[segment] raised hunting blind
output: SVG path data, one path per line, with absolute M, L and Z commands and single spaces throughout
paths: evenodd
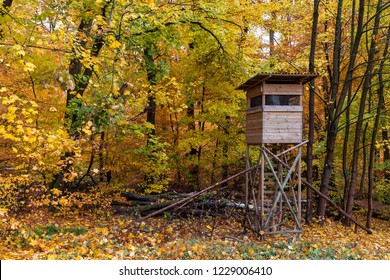
M 302 104 L 303 88 L 303 84 L 315 78 L 316 74 L 258 74 L 241 85 L 236 89 L 246 91 L 247 101 L 246 124 L 246 143 L 250 145 L 255 145 L 271 143 L 302 143 L 303 117 L 303 108 Z
M 246 139 L 247 149 L 246 153 L 247 169 L 251 171 L 246 174 L 246 211 L 244 227 L 253 230 L 264 239 L 266 234 L 300 234 L 302 230 L 301 223 L 301 162 L 302 146 L 308 142 L 303 140 L 303 110 L 302 101 L 304 84 L 315 78 L 317 74 L 299 74 L 285 73 L 281 74 L 259 73 L 235 89 L 245 91 L 247 99 L 246 122 Z

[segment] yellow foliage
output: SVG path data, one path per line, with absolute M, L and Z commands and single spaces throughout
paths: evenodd
M 1 206 L 10 207 L 17 206 L 17 200 L 19 188 L 28 186 L 34 183 L 39 184 L 49 179 L 62 168 L 58 163 L 62 152 L 71 151 L 77 152 L 75 143 L 64 130 L 60 129 L 56 130 L 47 130 L 43 128 L 32 126 L 33 120 L 38 114 L 39 105 L 33 100 L 26 102 L 15 94 L 7 96 L 0 96 L 0 103 L 6 106 L 6 111 L 0 111 L 0 120 L 4 125 L 0 125 L 0 141 L 6 141 L 10 147 L 7 153 L 13 156 L 11 161 L 7 161 L 10 166 L 9 173 L 4 172 L 0 178 L 0 185 L 2 185 L 0 192 L 0 197 L 7 197 L 7 199 L 1 199 Z
M 23 70 L 27 72 L 33 72 L 36 67 L 33 63 L 29 62 L 26 62 L 24 65 Z

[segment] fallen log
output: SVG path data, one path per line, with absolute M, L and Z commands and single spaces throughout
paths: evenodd
M 242 175 L 245 174 L 254 168 L 255 167 L 251 167 L 232 176 L 228 177 L 228 178 L 216 183 L 209 187 L 195 193 L 187 197 L 173 203 L 146 216 L 141 219 L 141 220 L 145 220 L 153 216 L 154 216 L 171 209 L 175 207 L 180 207 L 190 202 L 201 195 L 224 184 L 225 183 Z
M 111 203 L 114 214 L 125 214 L 134 215 L 136 214 L 142 217 L 150 214 L 154 211 L 156 211 L 171 205 L 184 198 L 191 197 L 195 193 L 180 193 L 172 192 L 149 196 L 141 195 L 130 192 L 122 192 L 121 196 L 126 198 L 127 202 L 115 200 Z M 213 196 L 198 196 L 194 199 L 168 210 L 171 212 L 175 212 L 182 216 L 187 216 L 191 215 L 196 216 L 202 216 L 206 215 L 211 216 L 219 216 L 223 211 L 225 214 L 227 209 L 245 209 L 245 204 L 232 201 L 228 199 L 217 199 Z M 247 209 L 253 212 L 254 206 L 253 205 L 248 205 Z
M 122 196 L 126 198 L 127 200 L 136 201 L 154 202 L 155 202 L 159 199 L 157 197 L 147 196 L 140 195 L 130 192 L 122 192 L 121 195 Z
M 155 202 L 161 199 L 164 199 L 171 200 L 183 198 L 191 196 L 194 193 L 182 194 L 184 193 L 171 192 L 153 195 L 147 195 L 149 196 L 141 195 L 131 192 L 123 192 L 122 191 L 121 196 L 125 197 L 127 200 L 136 201 L 142 201 Z

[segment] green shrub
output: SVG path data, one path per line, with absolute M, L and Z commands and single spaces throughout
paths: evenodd
M 390 181 L 385 179 L 380 182 L 377 183 L 374 187 L 374 191 L 373 196 L 374 200 L 390 205 Z

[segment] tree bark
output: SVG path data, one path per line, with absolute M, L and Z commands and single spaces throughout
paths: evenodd
M 314 142 L 315 122 L 315 79 L 310 82 L 309 107 L 309 128 L 307 150 L 307 180 L 309 184 L 313 185 L 313 146 Z M 313 21 L 311 37 L 311 41 L 309 61 L 309 72 L 314 74 L 315 70 L 315 60 L 316 46 L 317 36 L 318 18 L 319 0 L 314 0 Z M 313 191 L 309 188 L 307 188 L 307 204 L 306 219 L 306 223 L 310 224 L 312 219 L 313 207 Z
M 361 96 L 358 117 L 358 119 L 356 124 L 353 154 L 351 172 L 351 180 L 349 186 L 346 210 L 347 214 L 351 214 L 353 207 L 357 184 L 357 178 L 359 159 L 360 144 L 362 135 L 362 129 L 364 118 L 364 111 L 365 113 L 367 95 L 370 87 L 371 87 L 372 73 L 373 68 L 374 64 L 374 59 L 376 48 L 376 42 L 374 38 L 371 43 L 364 80 L 363 88 Z M 373 32 L 373 38 L 377 37 L 381 13 L 382 0 L 378 0 L 377 9 L 375 16 L 375 20 Z M 359 14 L 364 12 L 364 5 L 363 1 L 360 1 L 359 10 Z M 352 225 L 349 219 L 344 220 L 344 225 L 348 226 Z
M 143 55 L 145 63 L 147 75 L 147 79 L 149 83 L 151 86 L 155 86 L 157 82 L 157 67 L 156 67 L 152 53 L 152 48 L 148 45 L 144 50 L 144 55 Z M 153 135 L 155 135 L 156 115 L 156 108 L 157 108 L 154 94 L 149 90 L 148 93 L 148 99 L 147 97 L 148 102 L 146 112 L 147 114 L 146 121 L 153 125 L 153 127 L 149 134 L 149 138 Z
M 190 179 L 189 177 L 189 182 L 191 189 L 195 189 L 197 187 L 199 179 L 199 166 L 197 160 L 194 159 L 197 158 L 198 150 L 193 146 L 192 145 L 189 153 L 188 156 L 193 159 L 192 163 L 190 167 L 189 173 Z M 188 105 L 186 114 L 189 119 L 188 127 L 188 131 L 191 133 L 195 133 L 196 128 L 195 119 L 195 102 L 191 100 Z
M 371 221 L 373 210 L 373 203 L 372 196 L 374 180 L 373 168 L 375 160 L 376 148 L 375 146 L 376 142 L 376 138 L 378 133 L 380 121 L 380 114 L 384 107 L 384 90 L 383 71 L 385 64 L 385 60 L 388 54 L 388 50 L 390 42 L 390 27 L 388 27 L 387 32 L 385 48 L 383 54 L 378 73 L 379 88 L 378 91 L 378 102 L 373 130 L 372 134 L 369 154 L 368 173 L 368 206 L 366 227 L 371 229 Z
M 335 35 L 335 39 L 333 48 L 334 52 L 333 59 L 333 75 L 332 80 L 331 93 L 330 108 L 327 121 L 327 132 L 326 153 L 321 183 L 320 186 L 320 192 L 327 196 L 329 184 L 332 172 L 332 168 L 334 156 L 335 142 L 337 134 L 338 119 L 334 119 L 333 115 L 336 108 L 336 97 L 339 89 L 340 75 L 340 63 L 341 41 L 342 26 L 341 22 L 342 18 L 343 0 L 338 1 L 338 6 L 336 20 Z M 325 214 L 326 205 L 326 201 L 320 196 L 318 203 L 318 207 L 317 212 L 318 216 L 323 217 Z
M 346 119 L 344 139 L 343 146 L 343 153 L 342 160 L 344 180 L 343 206 L 342 204 L 343 209 L 346 209 L 348 188 L 350 180 L 349 167 L 348 169 L 349 161 L 348 163 L 349 149 L 350 125 L 350 106 L 347 106 L 346 111 Z M 350 30 L 351 34 L 351 38 L 350 42 L 351 46 L 352 46 L 354 42 L 355 28 L 355 18 L 356 0 L 353 0 L 352 3 L 351 29 Z M 348 90 L 347 100 L 347 104 L 350 104 L 352 99 L 352 83 L 351 83 Z M 352 54 L 352 47 L 350 52 L 350 57 Z
M 355 70 L 356 57 L 357 57 L 359 46 L 363 31 L 364 0 L 359 0 L 359 5 L 358 22 L 356 36 L 352 48 L 351 55 L 348 62 L 348 66 L 345 79 L 342 86 L 341 92 L 339 93 L 340 76 L 341 70 L 340 60 L 342 45 L 341 46 L 342 40 L 341 36 L 342 32 L 342 18 L 343 0 L 338 1 L 338 10 L 336 18 L 336 23 L 334 47 L 332 84 L 331 91 L 331 97 L 328 116 L 326 134 L 327 134 L 326 153 L 320 188 L 321 193 L 327 195 L 329 188 L 329 184 L 332 174 L 332 169 L 334 157 L 335 147 L 338 130 L 338 125 L 340 117 L 344 109 L 344 102 L 349 88 L 353 78 L 353 74 Z M 326 201 L 322 198 L 320 198 L 318 204 L 317 214 L 322 217 L 325 215 Z
M 368 127 L 369 122 L 366 122 L 364 128 L 362 138 L 362 143 L 363 159 L 363 163 L 362 165 L 360 182 L 359 191 L 357 195 L 359 197 L 363 197 L 364 193 L 364 189 L 366 177 L 367 165 L 367 150 L 366 139 Z

